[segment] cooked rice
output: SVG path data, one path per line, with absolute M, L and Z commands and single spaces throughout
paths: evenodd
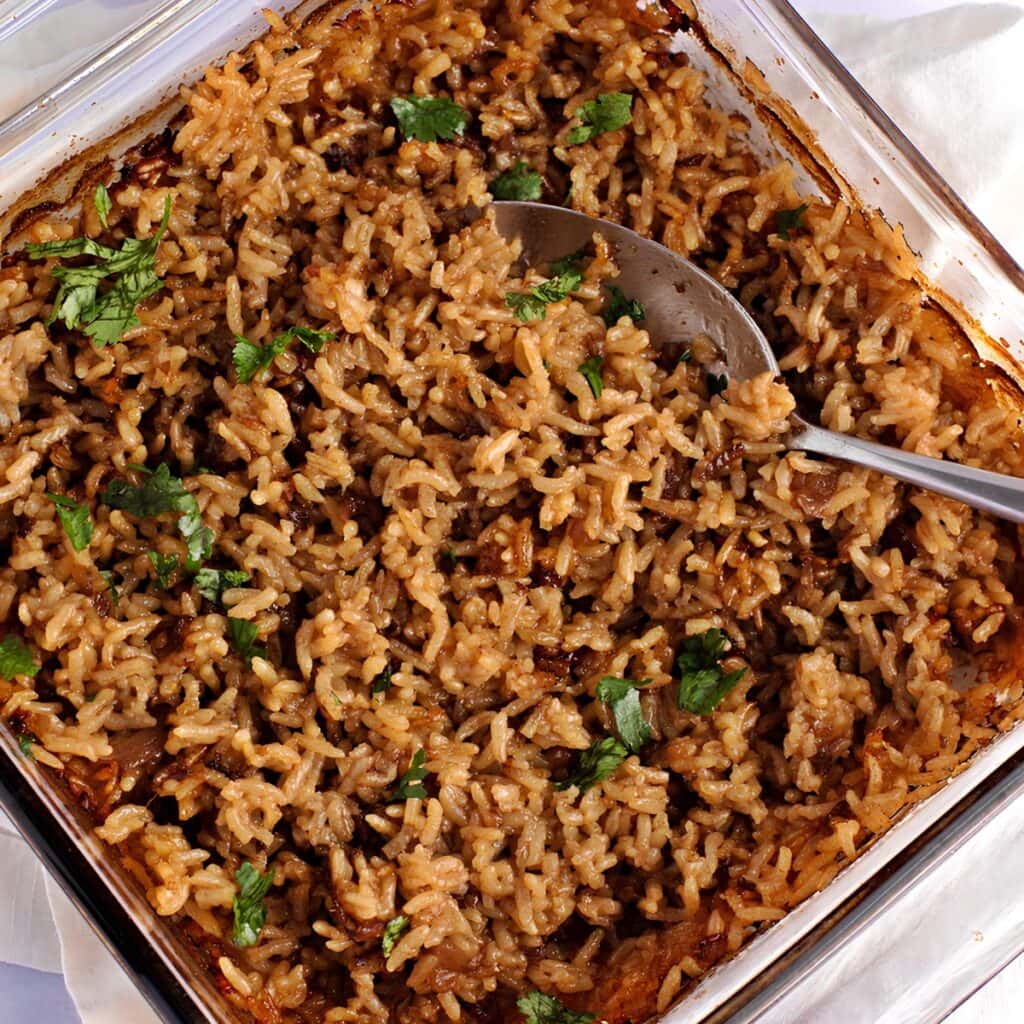
M 0 278 L 0 522 L 9 558 L 0 578 L 0 614 L 43 664 L 38 677 L 0 683 L 5 715 L 95 815 L 101 835 L 146 887 L 152 906 L 197 938 L 234 1001 L 260 1021 L 415 1022 L 516 1020 L 515 999 L 535 988 L 615 1024 L 663 1013 L 707 970 L 827 883 L 908 804 L 924 797 L 1018 715 L 1022 690 L 1013 658 L 1015 531 L 962 505 L 860 469 L 786 451 L 779 436 L 797 398 L 829 427 L 961 462 L 1020 473 L 1017 413 L 1001 405 L 940 311 L 924 299 L 904 245 L 877 217 L 795 193 L 789 166 L 759 167 L 741 118 L 707 105 L 701 75 L 669 47 L 670 18 L 613 2 L 429 0 L 291 29 L 276 18 L 249 60 L 234 55 L 185 93 L 186 111 L 167 135 L 134 155 L 111 188 L 115 204 L 105 231 L 92 207 L 40 218 L 13 242 L 150 236 L 170 195 L 174 209 L 157 265 L 166 282 L 121 344 L 103 350 L 46 318 L 54 292 L 51 263 L 8 256 Z M 545 199 L 628 225 L 695 259 L 742 298 L 777 345 L 787 382 L 741 381 L 710 398 L 704 368 L 715 353 L 696 338 L 690 363 L 627 320 L 605 329 L 601 285 L 617 272 L 607 251 L 592 255 L 580 293 L 525 325 L 504 305 L 518 255 L 484 217 L 466 226 L 461 211 L 489 202 L 488 183 L 520 158 L 544 174 Z M 171 517 L 141 520 L 98 501 L 109 480 L 164 461 L 183 477 L 217 538 L 211 566 L 245 569 L 253 581 L 224 594 L 232 616 L 256 622 L 266 653 L 247 666 L 228 641 L 225 615 L 185 578 L 160 591 L 145 553 L 184 554 Z M 603 675 L 652 680 L 641 701 L 654 741 L 587 793 L 555 790 L 581 751 L 614 728 L 594 689 Z M 732 639 L 726 667 L 751 669 L 711 715 L 679 711 L 674 658 L 683 640 L 716 626 Z M 449 95 L 473 116 L 465 137 L 452 143 L 401 142 L 387 101 L 410 92 Z M 263 383 L 238 384 L 230 365 L 234 333 L 265 342 L 294 322 L 337 333 L 317 356 L 293 345 Z M 276 872 L 260 943 L 244 950 L 230 944 L 236 871 L 243 862 Z M 585 100 L 616 89 L 634 95 L 632 126 L 567 148 L 572 112 Z M 45 491 L 89 502 L 96 529 L 88 549 L 74 553 Z M 419 748 L 426 750 L 427 798 L 391 802 L 398 780 Z M 802 230 L 779 238 L 774 215 L 809 201 Z M 605 389 L 597 399 L 577 367 L 601 354 Z M 386 958 L 381 933 L 398 914 L 411 923 Z M 955 668 L 980 662 L 983 681 L 957 688 Z M 391 666 L 393 688 L 372 696 L 372 681 Z M 116 606 L 100 569 L 119 582 Z

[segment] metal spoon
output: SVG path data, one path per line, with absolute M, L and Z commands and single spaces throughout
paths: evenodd
M 493 203 L 496 229 L 507 239 L 520 238 L 525 259 L 531 265 L 553 261 L 587 245 L 597 232 L 612 243 L 620 273 L 615 282 L 629 298 L 639 300 L 645 308 L 644 327 L 654 340 L 706 334 L 719 346 L 731 378 L 745 380 L 767 371 L 778 377 L 780 369 L 769 343 L 753 319 L 723 286 L 690 262 L 665 247 L 619 225 L 559 207 L 530 202 L 502 201 Z M 787 446 L 857 464 L 1016 522 L 1024 522 L 1024 480 L 894 448 L 818 427 L 793 414 Z

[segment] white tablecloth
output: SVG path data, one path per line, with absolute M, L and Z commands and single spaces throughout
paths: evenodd
M 1017 192 L 1024 175 L 1024 7 L 1019 3 L 951 3 L 936 0 L 797 0 L 796 4 L 862 82 L 1010 250 L 1024 263 L 1024 205 Z M 155 1019 L 105 950 L 6 823 L 0 820 L 0 863 L 4 864 L 0 923 L 0 1019 L 55 1024 L 89 1024 L 149 1024 Z M 133 21 L 147 6 L 146 0 L 72 0 L 64 3 L 58 32 L 43 26 L 27 42 L 23 33 L 15 49 L 3 47 L 4 0 L 0 0 L 0 114 L 48 74 L 56 74 L 69 60 L 65 39 L 82 46 Z M 1007 1024 L 1021 1020 L 1024 996 L 1024 963 L 1018 959 L 952 1015 L 954 1024 Z M 64 992 L 37 972 L 63 973 L 79 1014 L 72 1009 Z

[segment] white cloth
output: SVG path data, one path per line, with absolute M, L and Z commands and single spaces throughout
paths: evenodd
M 1018 260 L 1024 262 L 1024 206 L 1015 190 L 1024 169 L 1024 133 L 1019 128 L 1024 86 L 1024 7 L 1019 3 L 964 3 L 954 6 L 936 0 L 813 0 L 797 4 L 844 62 Z M 84 1024 L 151 1024 L 157 1020 L 88 926 L 0 816 L 0 859 L 5 866 L 0 904 L 0 961 L 63 973 Z M 1024 963 L 1019 959 L 948 1018 L 956 1024 L 1008 1024 L 1019 1017 L 1016 1007 L 1024 990 Z

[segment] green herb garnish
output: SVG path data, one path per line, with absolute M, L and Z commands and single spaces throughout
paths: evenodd
M 807 203 L 802 203 L 797 208 L 790 210 L 781 210 L 776 212 L 776 234 L 784 240 L 790 241 L 790 232 L 802 226 L 802 219 L 809 207 Z
M 185 489 L 180 479 L 172 475 L 167 464 L 160 464 L 154 472 L 142 467 L 132 467 L 146 475 L 143 484 L 136 486 L 125 480 L 115 479 L 104 490 L 101 500 L 110 507 L 126 511 L 139 518 L 150 518 L 169 512 L 180 513 L 177 523 L 178 529 L 187 546 L 185 569 L 193 573 L 211 553 L 214 538 L 213 531 L 203 525 L 197 499 Z
M 236 587 L 240 587 L 249 582 L 250 578 L 249 574 L 240 570 L 221 570 L 202 568 L 196 574 L 194 580 L 196 586 L 202 596 L 212 602 L 220 604 L 225 590 Z
M 75 551 L 80 552 L 87 547 L 93 534 L 94 525 L 91 519 L 88 506 L 84 504 L 79 504 L 67 496 L 48 492 L 46 496 L 56 507 L 56 511 L 65 533 Z
M 32 652 L 18 637 L 8 634 L 0 642 L 0 674 L 4 679 L 11 680 L 18 676 L 35 677 L 41 666 L 35 662 Z
M 392 685 L 392 671 L 389 665 L 382 672 L 377 674 L 372 681 L 371 690 L 371 695 L 388 692 Z
M 621 288 L 613 284 L 605 285 L 611 296 L 603 314 L 603 319 L 608 328 L 615 326 L 623 316 L 627 316 L 635 323 L 645 319 L 645 310 L 643 305 L 637 300 L 627 298 Z
M 612 711 L 620 738 L 630 752 L 637 753 L 651 739 L 651 727 L 644 718 L 639 693 L 640 688 L 651 682 L 649 678 L 638 682 L 628 679 L 606 676 L 599 681 L 596 691 L 598 699 L 608 704 Z
M 678 364 L 685 364 L 691 362 L 693 357 L 692 349 L 685 349 L 678 358 Z
M 525 1024 L 592 1024 L 596 1019 L 596 1014 L 572 1011 L 562 1005 L 557 999 L 534 990 L 520 998 L 516 1005 L 525 1018 Z
M 677 658 L 677 665 L 680 675 L 678 702 L 680 708 L 699 715 L 709 714 L 748 671 L 746 667 L 725 674 L 718 664 L 725 653 L 726 636 L 720 629 L 712 628 L 703 633 L 686 639 Z
M 717 395 L 724 393 L 728 386 L 728 377 L 724 374 L 707 373 L 706 381 L 709 399 Z
M 319 331 L 303 326 L 291 326 L 266 345 L 262 345 L 252 342 L 240 335 L 236 335 L 232 358 L 238 381 L 244 384 L 250 382 L 256 374 L 268 369 L 276 357 L 286 350 L 294 339 L 298 339 L 310 351 L 319 352 L 327 341 L 333 340 L 334 335 L 327 331 Z
M 402 934 L 407 930 L 410 924 L 409 918 L 405 916 L 397 916 L 388 922 L 382 935 L 381 944 L 382 951 L 385 957 L 389 957 Z
M 584 247 L 551 263 L 550 268 L 550 273 L 552 277 L 559 277 L 572 272 L 580 273 L 582 262 L 587 252 Z
M 592 356 L 579 365 L 578 370 L 587 381 L 595 398 L 599 398 L 603 391 L 602 369 L 604 360 L 602 356 Z
M 508 292 L 505 297 L 505 304 L 514 311 L 516 318 L 523 322 L 531 322 L 545 319 L 547 305 L 561 300 L 577 289 L 582 282 L 582 273 L 577 266 L 566 267 L 563 272 L 543 283 L 535 286 L 528 293 Z
M 114 581 L 114 572 L 107 570 L 99 570 L 99 574 L 107 584 L 107 589 L 111 596 L 111 601 L 114 609 L 118 609 L 120 597 L 119 591 Z
M 630 123 L 632 98 L 630 94 L 618 92 L 599 95 L 596 99 L 585 102 L 574 113 L 582 123 L 572 128 L 567 138 L 567 144 L 573 146 L 586 142 L 600 134 L 621 128 Z
M 233 944 L 239 948 L 246 948 L 255 945 L 266 922 L 267 912 L 264 900 L 273 882 L 275 873 L 272 867 L 264 877 L 247 861 L 236 871 L 235 878 L 239 891 L 233 901 L 234 920 L 232 934 Z
M 232 645 L 244 660 L 247 666 L 251 666 L 253 657 L 265 658 L 266 654 L 265 647 L 255 644 L 258 633 L 258 626 L 253 622 L 239 618 L 228 616 L 227 619 L 229 635 Z
M 93 201 L 95 209 L 102 225 L 105 229 L 109 228 L 108 219 L 109 214 L 112 208 L 112 202 L 106 186 L 102 183 L 98 183 L 94 192 Z
M 542 178 L 540 174 L 531 170 L 525 160 L 519 160 L 511 168 L 500 175 L 491 183 L 490 190 L 496 200 L 538 201 L 542 196 Z
M 468 113 L 448 98 L 442 97 L 419 97 L 411 94 L 408 98 L 396 97 L 390 101 L 390 105 L 397 118 L 402 133 L 405 138 L 426 142 L 433 142 L 439 139 L 448 141 L 463 134 L 469 119 Z
M 426 755 L 424 749 L 420 748 L 412 757 L 409 767 L 399 780 L 392 802 L 396 802 L 412 798 L 425 799 L 428 793 L 422 783 L 429 773 L 425 767 Z
M 585 792 L 597 783 L 611 776 L 626 758 L 629 752 L 624 744 L 614 737 L 605 737 L 596 741 L 585 751 L 581 754 L 574 771 L 566 780 L 555 784 L 556 789 L 565 790 L 573 786 L 577 787 L 581 792 Z
M 162 288 L 163 282 L 155 273 L 155 258 L 159 243 L 168 226 L 172 200 L 167 196 L 162 220 L 156 233 L 149 239 L 125 239 L 119 251 L 86 238 L 76 238 L 67 241 L 26 245 L 26 251 L 32 259 L 73 257 L 87 255 L 95 257 L 98 262 L 87 266 L 74 267 L 60 264 L 53 267 L 52 274 L 60 285 L 46 325 L 60 318 L 70 330 L 82 328 L 98 347 L 117 344 L 124 333 L 140 323 L 134 311 L 139 303 Z
M 158 586 L 162 589 L 167 589 L 172 576 L 179 566 L 179 558 L 177 554 L 165 555 L 153 550 L 147 551 L 147 556 L 155 572 Z
M 30 760 L 34 761 L 35 757 L 32 748 L 34 741 L 32 737 L 26 734 L 20 734 L 17 741 L 21 754 Z

